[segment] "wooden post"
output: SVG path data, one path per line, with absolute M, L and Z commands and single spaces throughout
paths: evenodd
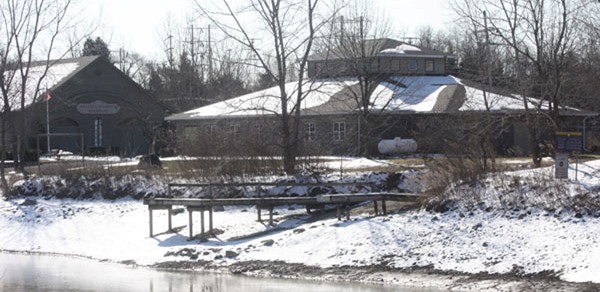
M 153 210 L 149 205 L 149 234 L 152 239 L 153 236 Z
M 374 215 L 377 216 L 378 214 L 378 205 L 377 200 L 375 200 L 373 201 L 374 209 Z
M 204 215 L 204 211 L 205 211 L 203 207 L 200 212 L 201 212 L 201 233 L 203 236 L 205 232 Z
M 387 211 L 385 198 L 383 201 L 382 199 L 382 207 L 383 215 L 387 215 Z
M 257 211 L 257 216 L 258 222 L 262 223 L 261 210 L 260 206 L 257 205 L 256 207 Z
M 172 206 L 169 206 L 168 211 L 168 232 L 171 232 L 172 230 Z
M 189 238 L 193 238 L 193 227 L 192 225 L 193 221 L 193 211 L 189 208 L 188 207 L 189 223 Z
M 269 225 L 272 226 L 273 226 L 273 206 L 270 206 L 269 209 Z
M 350 204 L 346 204 L 345 208 L 346 214 L 346 220 L 349 221 L 350 219 Z
M 209 231 L 212 231 L 213 229 L 213 208 L 211 205 L 209 208 Z
M 341 215 L 340 204 L 336 204 L 336 212 L 338 220 L 339 222 L 341 219 Z

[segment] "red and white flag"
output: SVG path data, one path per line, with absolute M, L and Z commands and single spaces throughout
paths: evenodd
M 48 91 L 47 89 L 46 94 L 44 100 L 45 101 L 49 101 L 52 97 L 49 89 Z

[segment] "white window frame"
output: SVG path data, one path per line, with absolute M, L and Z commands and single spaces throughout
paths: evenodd
M 345 139 L 346 129 L 346 123 L 343 121 L 333 122 L 333 141 L 342 141 Z
M 425 60 L 425 72 L 430 73 L 435 72 L 435 61 L 433 60 Z
M 308 142 L 311 142 L 316 140 L 316 126 L 314 122 L 305 122 L 304 125 L 304 140 Z

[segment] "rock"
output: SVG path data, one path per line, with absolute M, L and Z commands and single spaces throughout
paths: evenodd
M 36 203 L 38 202 L 34 199 L 26 198 L 25 201 L 20 204 L 22 206 L 30 206 L 38 204 Z
M 148 154 L 150 155 L 145 155 L 140 158 L 138 165 L 138 167 L 146 168 L 150 168 L 154 167 L 158 168 L 162 168 L 162 164 L 158 155 L 154 154 Z
M 472 228 L 473 230 L 477 230 L 482 227 L 482 224 L 480 223 L 475 224 Z
M 482 246 L 484 247 L 488 247 L 488 243 L 487 242 L 483 242 Z
M 223 256 L 221 255 L 216 255 L 214 258 L 214 260 L 219 260 L 223 258 Z
M 270 239 L 266 240 L 261 241 L 261 243 L 265 246 L 272 246 L 274 244 L 274 240 Z
M 294 229 L 293 232 L 295 234 L 297 234 L 305 232 L 305 229 L 301 228 L 296 228 L 298 229 Z
M 225 252 L 225 257 L 229 258 L 229 259 L 237 257 L 239 254 L 233 251 L 232 251 L 229 250 Z

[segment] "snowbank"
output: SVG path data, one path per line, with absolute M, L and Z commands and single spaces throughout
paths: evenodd
M 429 268 L 440 271 L 453 271 L 469 273 L 525 275 L 538 274 L 556 275 L 566 281 L 600 283 L 600 253 L 600 220 L 598 214 L 587 214 L 539 208 L 516 208 L 501 210 L 482 208 L 468 208 L 458 205 L 443 214 L 421 210 L 400 211 L 386 216 L 373 217 L 368 207 L 352 216 L 350 221 L 338 221 L 330 216 L 314 221 L 300 206 L 284 207 L 276 209 L 276 228 L 257 223 L 255 208 L 235 207 L 215 213 L 215 227 L 223 232 L 205 242 L 196 240 L 188 241 L 187 213 L 175 215 L 173 225 L 179 227 L 177 233 L 162 233 L 153 238 L 148 238 L 148 211 L 140 201 L 128 198 L 113 201 L 101 200 L 43 199 L 43 197 L 26 198 L 21 197 L 0 202 L 0 249 L 5 250 L 70 254 L 117 262 L 133 262 L 144 265 L 175 261 L 209 262 L 216 267 L 231 267 L 242 262 L 280 261 L 324 268 L 348 266 L 361 267 L 381 267 L 395 269 Z M 596 193 L 600 186 L 600 160 L 578 166 L 580 182 L 568 181 L 566 189 L 574 194 Z M 166 212 L 156 211 L 155 216 L 155 232 L 166 231 Z M 547 175 L 552 169 L 507 174 L 521 177 Z M 479 193 L 497 195 L 487 190 L 500 188 L 490 177 L 489 185 L 481 188 Z M 394 276 L 384 280 L 394 284 Z

